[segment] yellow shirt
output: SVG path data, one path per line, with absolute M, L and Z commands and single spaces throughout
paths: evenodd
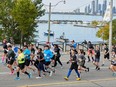
M 25 62 L 25 57 L 23 53 L 22 53 L 18 55 L 18 63 L 21 64 Z

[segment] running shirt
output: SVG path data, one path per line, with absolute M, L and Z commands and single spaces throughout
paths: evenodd
M 50 62 L 52 57 L 53 57 L 53 53 L 48 49 L 49 50 L 44 50 L 44 58 L 46 62 Z
M 21 64 L 25 62 L 25 58 L 24 60 L 25 56 L 24 53 L 22 53 L 18 55 L 18 64 Z
M 9 60 L 15 60 L 15 54 L 13 50 L 9 50 L 7 56 Z
M 100 57 L 100 50 L 95 50 L 95 58 L 99 59 Z
M 23 53 L 24 53 L 25 57 L 25 58 L 30 60 L 31 51 L 29 49 L 25 49 Z
M 37 53 L 37 61 L 39 59 L 43 59 L 44 58 L 44 54 L 41 52 L 39 53 Z M 38 61 L 42 63 L 45 61 L 43 60 L 42 61 Z

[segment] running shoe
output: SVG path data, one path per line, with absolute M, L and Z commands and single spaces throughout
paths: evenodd
M 116 72 L 113 72 L 112 76 L 116 76 Z
M 82 79 L 78 78 L 76 80 L 78 81 Z
M 17 77 L 13 80 L 21 80 L 19 79 L 21 78 Z
M 64 79 L 68 81 L 68 77 L 64 77 Z
M 87 69 L 89 73 L 89 66 Z
M 104 66 L 104 64 L 100 65 L 103 66 Z
M 50 76 L 52 76 L 53 72 L 54 71 L 50 71 L 49 77 Z
M 61 66 L 61 69 L 63 69 L 63 66 Z
M 37 79 L 41 78 L 43 77 L 39 76 L 37 77 L 35 78 Z
M 55 69 L 54 68 L 53 73 L 55 73 Z
M 100 70 L 99 66 L 97 69 L 98 70 Z
M 10 72 L 9 75 L 14 75 L 14 71 L 12 72 Z
M 32 78 L 32 74 L 30 73 L 28 76 L 29 79 Z

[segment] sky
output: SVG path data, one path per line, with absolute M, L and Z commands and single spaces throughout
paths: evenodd
M 65 4 L 62 2 L 57 5 L 58 6 L 52 7 L 52 12 L 55 12 L 53 11 L 58 12 L 56 11 L 61 12 L 71 12 L 76 9 L 79 8 L 83 11 L 85 6 L 92 3 L 90 2 L 93 0 L 65 0 L 66 2 L 66 4 Z M 63 1 L 61 0 L 45 0 L 41 1 L 46 5 L 50 5 L 48 4 L 51 3 L 53 5 L 57 4 L 59 1 Z M 116 0 L 113 0 L 113 3 L 116 7 Z M 103 0 L 99 0 L 99 3 L 103 3 Z M 48 7 L 50 6 L 45 6 L 45 7 L 48 11 Z M 107 0 L 108 3 L 110 0 Z

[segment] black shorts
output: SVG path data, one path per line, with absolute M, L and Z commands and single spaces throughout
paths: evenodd
M 14 65 L 13 64 L 15 60 L 12 60 L 12 59 L 6 62 L 10 65 Z
M 113 64 L 113 66 L 116 66 L 116 64 Z
M 23 64 L 18 64 L 18 66 L 22 71 L 25 67 L 25 63 L 21 63 Z
M 46 71 L 44 69 L 44 67 L 43 63 L 38 63 L 38 70 Z
M 25 65 L 28 66 L 30 65 L 30 60 L 28 59 L 25 60 Z
M 104 56 L 105 59 L 109 59 L 109 54 L 105 55 Z
M 47 66 L 49 66 L 51 62 L 49 61 L 46 62 L 46 60 L 44 64 Z
M 74 63 L 72 63 L 70 67 L 71 70 L 76 69 L 78 69 L 78 67 L 77 63 L 72 64 Z

